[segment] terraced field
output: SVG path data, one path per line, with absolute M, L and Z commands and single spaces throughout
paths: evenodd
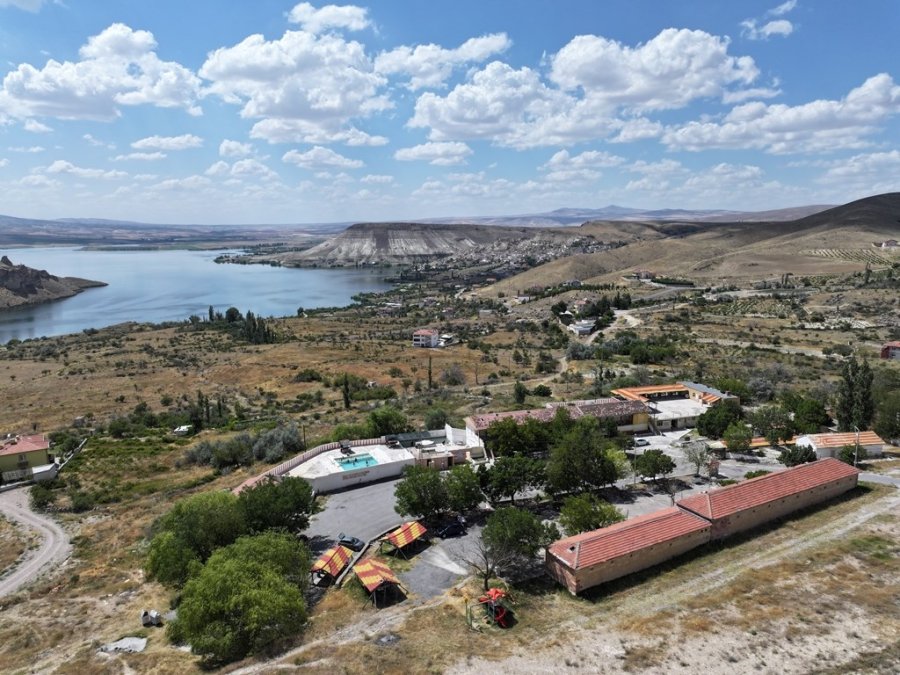
M 880 249 L 847 249 L 840 248 L 836 249 L 816 249 L 801 251 L 801 255 L 813 256 L 845 261 L 868 263 L 878 266 L 889 266 L 900 260 L 896 254 L 882 252 Z

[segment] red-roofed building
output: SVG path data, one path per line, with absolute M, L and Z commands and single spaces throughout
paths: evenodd
M 31 476 L 32 469 L 50 464 L 55 460 L 50 452 L 50 440 L 43 434 L 30 435 L 16 436 L 4 439 L 0 438 L 0 471 L 5 481 L 17 480 Z
M 825 501 L 856 487 L 859 473 L 857 469 L 836 459 L 827 458 L 749 480 L 733 485 L 688 497 L 677 502 L 677 506 L 710 521 L 712 525 L 711 538 L 715 540 L 752 528 L 812 505 Z
M 439 347 L 440 337 L 439 331 L 435 329 L 419 329 L 413 332 L 412 341 L 413 347 L 434 348 Z
M 881 359 L 900 359 L 900 341 L 892 341 L 884 344 L 879 355 Z
M 559 540 L 547 548 L 545 563 L 548 573 L 574 594 L 606 582 L 654 566 L 710 541 L 711 524 L 705 519 L 676 507 L 671 507 L 624 521 L 608 527 Z

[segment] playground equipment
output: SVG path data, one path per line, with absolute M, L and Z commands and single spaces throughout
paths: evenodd
M 484 613 L 480 623 L 490 626 L 497 626 L 501 628 L 509 628 L 513 620 L 512 599 L 508 592 L 498 588 L 490 588 L 486 593 L 478 598 L 475 605 L 470 605 L 467 601 L 467 619 L 469 626 L 479 631 L 479 619 L 474 616 L 472 610 L 474 606 L 480 607 Z

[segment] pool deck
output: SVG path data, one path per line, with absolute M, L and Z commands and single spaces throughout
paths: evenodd
M 363 466 L 351 469 L 344 469 L 335 461 L 348 456 L 341 453 L 340 449 L 330 450 L 298 466 L 289 472 L 290 476 L 304 478 L 310 480 L 323 477 L 332 474 L 352 474 L 356 471 L 363 471 L 381 465 L 388 465 L 396 463 L 409 463 L 413 458 L 412 452 L 403 448 L 391 448 L 383 444 L 367 446 L 353 447 L 354 453 L 348 457 L 370 454 L 379 464 L 367 467 Z

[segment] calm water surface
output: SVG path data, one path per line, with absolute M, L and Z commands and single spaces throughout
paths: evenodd
M 72 276 L 106 282 L 109 286 L 88 289 L 71 298 L 26 308 L 0 311 L 0 345 L 15 337 L 21 339 L 79 332 L 87 328 L 99 328 L 127 321 L 157 322 L 187 319 L 192 313 L 206 317 L 209 305 L 222 312 L 231 306 L 263 316 L 294 316 L 298 307 L 310 308 L 348 305 L 355 293 L 385 291 L 391 286 L 382 280 L 383 274 L 370 270 L 340 269 L 298 269 L 253 265 L 216 264 L 212 260 L 223 251 L 86 251 L 75 248 L 34 248 L 2 250 L 14 263 L 48 271 L 56 276 Z

